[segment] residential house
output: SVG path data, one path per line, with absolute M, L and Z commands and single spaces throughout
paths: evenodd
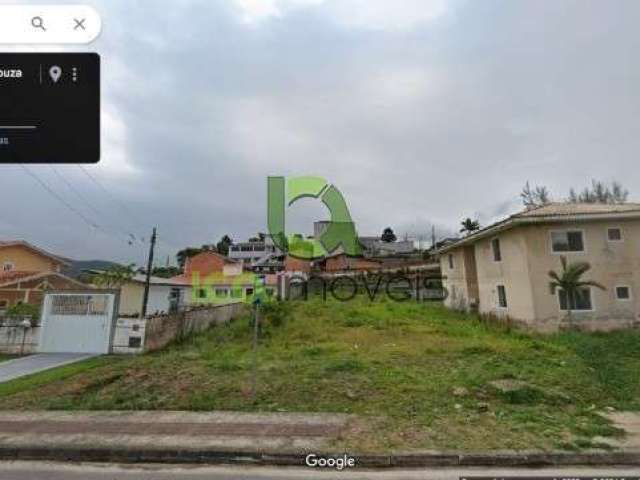
M 241 301 L 245 301 L 253 296 L 258 287 L 264 287 L 265 295 L 272 296 L 278 292 L 278 275 L 272 274 L 262 275 L 258 275 L 251 273 L 241 273 L 243 274 L 228 276 L 213 276 L 201 283 L 192 285 L 192 296 L 191 303 L 197 304 L 218 303 L 228 303 Z
M 204 303 L 214 298 L 216 302 L 227 301 L 233 301 L 253 294 L 257 276 L 243 272 L 243 261 L 229 258 L 212 251 L 205 251 L 187 259 L 183 274 L 169 280 L 189 289 L 182 293 L 182 301 L 184 305 Z M 274 275 L 265 274 L 259 276 L 269 285 L 275 287 L 277 283 Z M 267 288 L 272 294 L 274 289 Z
M 378 270 L 381 266 L 381 261 L 359 257 L 350 257 L 343 253 L 341 253 L 336 255 L 330 256 L 321 260 L 314 262 L 314 266 L 318 266 L 321 271 L 328 273 L 351 272 Z
M 380 239 L 380 237 L 368 236 L 360 236 L 358 239 L 363 248 L 363 255 L 369 257 L 375 257 L 399 255 L 404 255 L 413 253 L 415 249 L 414 242 L 410 240 L 405 240 L 390 242 L 385 242 Z
M 358 236 L 358 241 L 362 249 L 362 255 L 366 257 L 375 257 L 399 255 L 409 254 L 413 253 L 415 249 L 414 242 L 410 240 L 406 240 L 390 242 L 385 242 L 381 240 L 380 236 Z M 320 241 L 323 234 L 327 229 L 332 221 L 316 221 L 314 224 L 314 239 Z M 343 253 L 342 247 L 337 250 L 329 253 L 334 255 Z
M 284 261 L 285 267 L 285 272 L 289 275 L 305 275 L 310 273 L 312 265 L 312 262 L 309 260 L 302 259 L 287 255 Z
M 255 262 L 250 266 L 250 270 L 257 274 L 277 274 L 278 272 L 282 272 L 285 268 L 285 255 L 283 254 L 274 253 L 259 260 Z
M 0 264 L 2 272 L 17 271 L 40 272 L 61 272 L 62 268 L 70 263 L 61 257 L 48 252 L 20 239 L 15 241 L 0 241 Z
M 39 307 L 42 303 L 45 292 L 49 290 L 69 290 L 86 289 L 90 287 L 71 278 L 56 272 L 35 272 L 13 271 L 11 272 L 0 272 L 0 313 L 2 313 L 12 306 L 20 304 L 29 304 Z
M 440 249 L 441 268 L 448 295 L 445 304 L 450 307 L 476 310 L 482 313 L 509 318 L 516 322 L 541 331 L 554 331 L 565 327 L 600 330 L 638 326 L 640 307 L 640 204 L 588 204 L 555 203 L 517 213 Z M 577 299 L 569 299 L 565 291 L 551 291 L 548 271 L 561 272 L 561 256 L 567 257 L 568 262 L 586 261 L 592 266 L 582 279 L 597 281 L 607 289 L 584 287 Z
M 149 293 L 147 307 L 147 315 L 167 313 L 180 309 L 190 303 L 190 294 L 191 288 L 189 284 L 179 279 L 173 279 L 151 276 L 150 280 Z M 146 279 L 146 274 L 137 274 L 120 286 L 119 315 L 136 317 L 140 315 L 142 308 Z
M 147 315 L 167 313 L 190 306 L 198 297 L 198 292 L 193 291 L 194 287 L 198 289 L 211 277 L 230 279 L 242 274 L 242 264 L 239 262 L 212 251 L 205 251 L 186 259 L 183 273 L 177 277 L 167 278 L 152 276 L 150 280 L 149 296 L 147 306 Z M 139 273 L 120 287 L 119 315 L 124 316 L 137 316 L 141 314 L 146 279 L 146 275 Z
M 51 289 L 67 289 L 88 288 L 87 286 L 62 274 L 62 269 L 70 263 L 66 260 L 53 254 L 22 240 L 14 241 L 0 241 L 0 312 L 4 311 L 14 305 L 23 303 L 40 306 L 45 291 Z
M 228 258 L 241 263 L 245 269 L 251 269 L 254 265 L 263 264 L 269 260 L 282 255 L 283 253 L 275 244 L 270 235 L 265 235 L 264 240 L 234 243 L 229 248 Z
M 187 258 L 184 269 L 183 274 L 177 278 L 185 282 L 191 282 L 195 273 L 202 279 L 212 274 L 222 274 L 226 276 L 238 275 L 242 273 L 243 269 L 242 262 L 232 259 L 213 251 L 204 251 L 194 256 Z

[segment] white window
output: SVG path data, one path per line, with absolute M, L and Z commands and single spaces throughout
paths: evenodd
M 504 285 L 498 285 L 497 287 L 498 305 L 501 308 L 507 308 L 507 304 L 506 289 Z
M 5 272 L 14 270 L 15 266 L 13 262 L 9 261 L 5 261 L 3 264 L 3 271 L 5 271 Z
M 449 269 L 453 269 L 454 268 L 454 264 L 453 255 L 449 253 L 448 258 Z
M 616 299 L 619 300 L 630 300 L 631 298 L 631 290 L 629 286 L 616 286 L 615 290 L 616 294 Z
M 500 246 L 500 241 L 497 237 L 491 241 L 491 246 L 492 250 L 493 258 L 495 262 L 499 262 L 502 260 Z
M 569 310 L 576 311 L 589 311 L 593 310 L 591 293 L 591 289 L 587 287 L 578 289 L 573 295 L 568 295 L 566 291 L 561 289 L 558 292 L 560 306 L 560 310 L 565 311 Z
M 623 240 L 622 236 L 622 232 L 621 229 L 616 227 L 617 228 L 608 228 L 607 231 L 607 237 L 608 241 L 621 241 Z
M 568 230 L 566 231 L 557 231 L 551 232 L 552 250 L 554 253 L 575 252 L 584 252 L 584 243 L 583 232 L 579 230 Z

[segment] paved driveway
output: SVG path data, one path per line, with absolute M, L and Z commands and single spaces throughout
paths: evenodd
M 6 361 L 0 363 L 0 383 L 24 376 L 68 364 L 87 359 L 95 356 L 94 354 L 76 353 L 42 353 L 28 356 Z

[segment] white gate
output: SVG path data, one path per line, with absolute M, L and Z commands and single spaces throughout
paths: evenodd
M 115 305 L 115 293 L 86 293 L 49 293 L 45 295 L 42 312 L 41 333 L 39 348 L 39 352 L 99 353 L 109 353 Z

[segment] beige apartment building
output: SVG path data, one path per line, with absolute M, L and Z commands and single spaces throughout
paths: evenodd
M 617 205 L 554 203 L 521 212 L 474 233 L 440 250 L 441 268 L 448 294 L 445 304 L 449 307 L 506 317 L 539 331 L 553 331 L 565 328 L 593 330 L 640 327 L 640 204 L 621 204 Z M 592 267 L 581 279 L 595 281 L 606 287 L 604 291 L 594 287 L 585 288 L 580 296 L 568 305 L 569 300 L 562 290 L 551 293 L 549 271 L 562 272 L 560 257 L 565 256 L 568 262 L 587 261 Z M 571 317 L 566 314 L 570 305 Z

